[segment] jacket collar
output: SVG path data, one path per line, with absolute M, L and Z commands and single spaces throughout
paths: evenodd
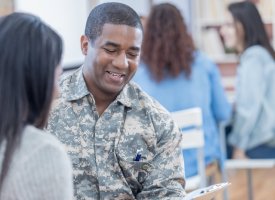
M 64 82 L 67 82 L 66 87 L 64 91 L 64 98 L 68 101 L 73 101 L 81 99 L 86 96 L 91 94 L 90 93 L 86 85 L 83 74 L 83 67 L 81 67 L 81 68 L 72 73 L 70 76 L 66 77 L 62 84 L 64 84 Z M 137 98 L 134 91 L 134 88 L 130 87 L 129 84 L 126 84 L 122 91 L 120 93 L 117 97 L 115 101 L 119 102 L 127 107 L 133 107 L 135 101 L 133 100 Z M 92 93 L 91 96 L 93 97 Z
M 80 99 L 84 97 L 85 96 L 89 95 L 89 92 L 86 85 L 83 75 L 82 70 L 82 66 L 81 68 L 72 73 L 70 76 L 66 77 L 62 84 L 61 82 L 62 87 L 64 87 L 64 82 L 67 83 L 64 89 L 64 97 L 66 100 L 67 101 L 72 101 Z

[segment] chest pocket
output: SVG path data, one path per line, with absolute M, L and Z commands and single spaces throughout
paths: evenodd
M 118 162 L 122 172 L 134 195 L 136 196 L 142 189 L 142 185 L 152 171 L 154 167 L 150 162 L 140 161 L 128 161 L 117 155 Z

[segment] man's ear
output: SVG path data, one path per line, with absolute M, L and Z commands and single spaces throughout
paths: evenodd
M 82 35 L 80 39 L 81 45 L 81 50 L 83 55 L 87 55 L 88 50 L 89 40 L 87 36 L 83 35 Z

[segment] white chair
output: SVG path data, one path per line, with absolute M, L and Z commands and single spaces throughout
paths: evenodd
M 196 107 L 197 108 L 192 108 L 174 112 L 171 113 L 172 117 L 181 130 L 183 135 L 182 141 L 181 145 L 182 149 L 188 149 L 195 148 L 197 149 L 198 171 L 198 175 L 186 179 L 186 190 L 189 191 L 199 188 L 205 187 L 206 185 L 205 163 L 204 160 L 204 138 L 202 126 L 202 116 L 201 109 Z

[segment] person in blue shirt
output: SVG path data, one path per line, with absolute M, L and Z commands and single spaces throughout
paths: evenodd
M 229 136 L 229 142 L 233 147 L 233 158 L 243 159 L 248 158 L 275 158 L 275 82 L 275 52 L 271 45 L 261 17 L 255 5 L 250 2 L 246 1 L 244 2 L 233 3 L 228 6 L 229 14 L 229 19 L 228 24 L 222 27 L 221 32 L 227 47 L 235 49 L 240 58 L 240 63 L 237 70 L 236 101 L 236 105 L 235 114 L 232 127 L 233 129 Z
M 167 110 L 171 112 L 194 107 L 201 107 L 203 115 L 203 126 L 205 137 L 205 163 L 207 165 L 217 160 L 221 160 L 221 155 L 218 131 L 218 123 L 224 120 L 228 120 L 231 115 L 231 107 L 227 100 L 222 84 L 218 68 L 206 55 L 195 48 L 192 38 L 188 33 L 184 20 L 180 12 L 175 6 L 168 3 L 163 3 L 153 7 L 146 24 L 141 57 L 142 61 L 133 79 L 137 83 L 141 86 L 142 89 L 161 103 Z M 184 150 L 185 174 L 187 178 L 198 173 L 196 155 L 196 150 Z

